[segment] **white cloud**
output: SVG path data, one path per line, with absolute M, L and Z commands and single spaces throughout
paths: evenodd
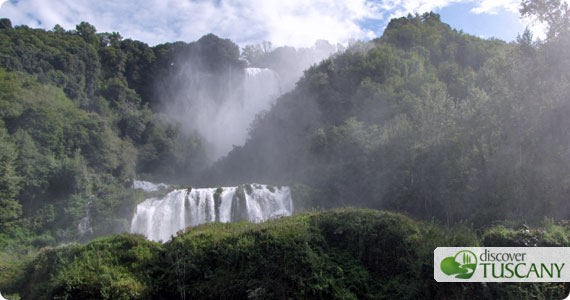
M 118 31 L 124 36 L 142 40 L 154 44 L 178 40 L 190 41 L 210 32 L 233 40 L 241 44 L 266 40 L 270 40 L 276 44 L 304 45 L 313 44 L 316 39 L 327 39 L 333 42 L 342 42 L 350 38 L 368 38 L 374 35 L 372 31 L 362 28 L 359 23 L 367 18 L 376 19 L 382 18 L 377 6 L 373 3 L 366 0 L 345 0 L 334 2 L 323 0 L 312 1 L 296 0 L 285 1 L 277 0 L 249 0 L 245 1 L 231 0 L 212 1 L 166 0 L 121 1 L 55 0 L 21 0 L 15 3 L 7 1 L 0 9 L 0 16 L 11 18 L 14 24 L 23 24 L 33 27 L 53 28 L 56 23 L 67 29 L 73 29 L 75 25 L 82 21 L 86 21 L 96 26 L 99 32 L 110 31 Z
M 476 14 L 486 13 L 489 14 L 496 14 L 502 11 L 507 11 L 517 13 L 520 5 L 520 0 L 384 0 L 382 6 L 385 9 L 391 11 L 393 16 L 401 16 L 410 12 L 418 12 L 420 13 L 440 9 L 458 3 L 472 3 L 473 9 L 470 11 Z
M 10 18 L 13 24 L 22 24 L 50 29 L 57 23 L 67 29 L 73 29 L 80 21 L 86 21 L 96 26 L 99 32 L 120 32 L 124 37 L 141 40 L 151 44 L 155 44 L 180 40 L 191 41 L 211 32 L 225 38 L 229 38 L 241 45 L 269 40 L 278 45 L 308 46 L 318 39 L 326 39 L 334 43 L 347 41 L 352 38 L 367 39 L 381 34 L 384 26 L 390 18 L 404 16 L 410 13 L 421 13 L 442 8 L 456 3 L 467 2 L 474 4 L 473 13 L 496 13 L 501 10 L 516 11 L 518 7 L 518 0 L 340 0 L 336 1 L 322 0 L 142 0 L 101 0 L 97 1 L 83 0 L 20 0 L 4 2 L 0 9 L 0 16 Z
M 431 11 L 445 7 L 456 3 L 467 2 L 472 2 L 472 0 L 387 0 L 382 2 L 382 8 L 385 10 L 390 12 L 390 18 L 398 17 L 407 15 L 409 13 L 421 13 Z
M 484 13 L 493 14 L 498 14 L 501 10 L 505 10 L 510 12 L 517 13 L 520 6 L 521 0 L 481 0 L 483 1 L 478 1 L 477 6 L 472 9 L 472 12 L 478 14 Z

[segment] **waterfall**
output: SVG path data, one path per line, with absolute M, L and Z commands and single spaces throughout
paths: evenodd
M 281 92 L 279 76 L 273 71 L 269 69 L 251 68 L 245 68 L 244 95 L 243 110 L 249 120 L 245 125 L 249 125 L 251 122 L 259 112 L 269 109 L 274 100 L 279 96 Z
M 248 133 L 248 128 L 255 119 L 256 115 L 265 110 L 268 110 L 281 93 L 280 82 L 278 74 L 270 69 L 252 68 L 246 68 L 240 94 L 237 90 L 232 93 L 227 100 L 212 111 L 197 117 L 198 123 L 198 130 L 208 141 L 217 146 L 211 152 L 213 158 L 218 158 L 226 154 L 232 150 L 233 146 L 240 146 L 245 143 Z
M 77 227 L 80 236 L 83 236 L 88 233 L 90 234 L 93 233 L 93 230 L 91 222 L 90 212 L 94 196 L 91 196 L 87 203 L 85 207 L 85 212 Z
M 189 136 L 199 136 L 205 147 L 211 162 L 225 155 L 232 150 L 234 145 L 239 147 L 245 143 L 251 123 L 260 112 L 269 109 L 283 91 L 280 76 L 271 69 L 263 68 L 246 68 L 240 71 L 231 69 L 222 77 L 200 72 L 190 65 L 183 72 L 172 80 L 181 81 L 174 86 L 181 85 L 165 103 L 164 112 L 174 121 L 180 123 L 182 132 Z M 166 90 L 165 95 L 172 92 Z
M 131 233 L 139 233 L 154 241 L 167 241 L 180 230 L 188 227 L 210 222 L 234 222 L 244 220 L 255 222 L 261 222 L 279 216 L 291 216 L 293 211 L 291 195 L 289 187 L 274 187 L 265 185 L 253 184 L 234 187 L 187 189 L 180 189 L 172 191 L 161 199 L 151 198 L 144 201 L 137 206 L 136 213 L 131 223 Z
M 162 183 L 160 183 L 156 184 L 151 182 L 138 180 L 133 180 L 133 188 L 142 190 L 146 192 L 151 192 L 158 191 L 162 189 L 168 189 L 169 185 Z

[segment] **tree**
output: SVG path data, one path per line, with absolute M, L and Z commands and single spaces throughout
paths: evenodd
M 523 0 L 521 6 L 520 12 L 523 17 L 528 17 L 532 18 L 536 21 L 546 23 L 548 29 L 547 36 L 548 39 L 552 39 L 557 37 L 562 34 L 568 34 L 570 31 L 570 8 L 567 2 L 558 0 Z
M 0 30 L 3 29 L 12 29 L 12 25 L 10 19 L 6 18 L 1 18 L 0 21 Z
M 96 28 L 92 25 L 86 22 L 82 22 L 76 26 L 76 30 L 79 35 L 88 43 L 94 46 L 98 46 L 99 42 L 99 38 L 96 35 Z
M 62 34 L 66 33 L 66 31 L 63 27 L 58 24 L 56 24 L 52 30 L 53 32 L 58 34 Z
M 254 64 L 263 56 L 263 52 L 260 45 L 256 44 L 257 45 L 246 45 L 242 50 L 241 58 L 247 60 L 250 64 Z
M 0 224 L 18 218 L 22 212 L 22 208 L 17 199 L 20 188 L 20 178 L 16 173 L 15 162 L 17 158 L 17 151 L 15 145 L 9 139 L 8 133 L 5 128 L 0 127 Z
M 263 53 L 267 54 L 268 53 L 272 51 L 272 43 L 269 41 L 262 41 L 261 46 Z

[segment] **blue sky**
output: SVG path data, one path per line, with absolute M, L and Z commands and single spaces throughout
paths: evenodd
M 476 14 L 472 12 L 473 6 L 471 3 L 458 3 L 443 8 L 437 11 L 441 16 L 442 21 L 449 24 L 454 28 L 482 38 L 489 38 L 493 37 L 508 41 L 515 40 L 518 34 L 522 34 L 526 24 L 520 20 L 520 13 L 503 9 L 493 14 L 489 13 L 484 13 Z
M 514 0 L 297 0 L 123 0 L 1 0 L 0 17 L 10 18 L 15 25 L 24 24 L 31 27 L 51 29 L 57 23 L 67 29 L 73 29 L 80 21 L 86 21 L 96 26 L 99 32 L 120 32 L 123 37 L 141 40 L 152 45 L 180 40 L 191 41 L 211 32 L 225 38 L 229 38 L 243 46 L 268 39 L 276 45 L 310 46 L 318 39 L 326 39 L 334 43 L 343 43 L 353 39 L 368 39 L 380 36 L 391 18 L 418 12 L 433 11 L 441 14 L 442 20 L 457 29 L 484 38 L 496 37 L 511 42 L 526 26 L 520 19 L 518 12 L 519 1 Z

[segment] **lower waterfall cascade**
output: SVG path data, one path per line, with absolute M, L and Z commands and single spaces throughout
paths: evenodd
M 149 240 L 166 242 L 179 231 L 188 227 L 211 222 L 235 222 L 245 220 L 252 222 L 261 222 L 280 216 L 291 216 L 293 211 L 293 204 L 289 187 L 278 187 L 256 184 L 233 187 L 176 189 L 170 192 L 161 199 L 155 198 L 149 198 L 138 205 L 134 216 L 131 222 L 131 233 L 139 233 L 145 235 Z

